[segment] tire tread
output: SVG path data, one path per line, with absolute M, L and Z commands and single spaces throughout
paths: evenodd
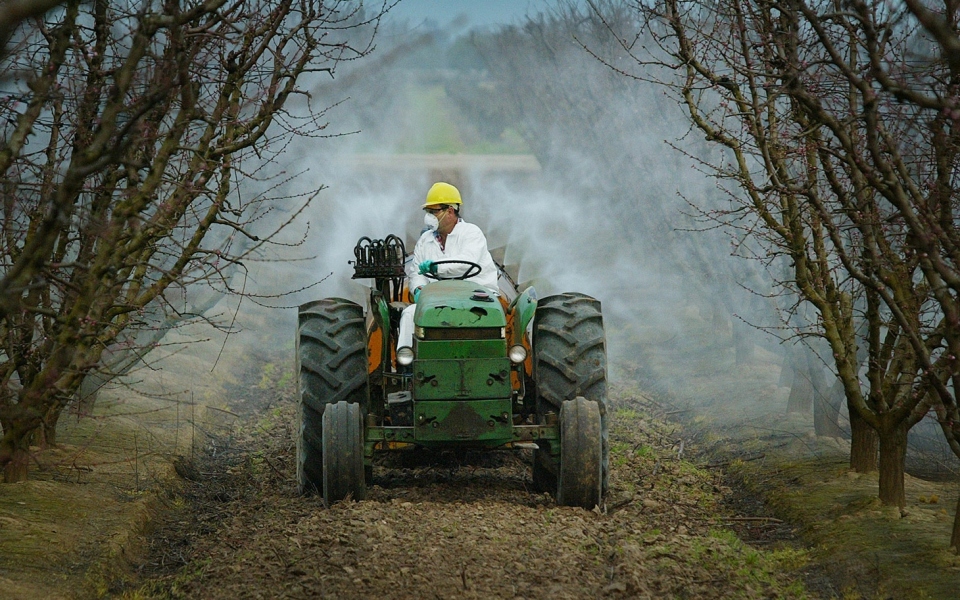
M 322 419 L 327 406 L 341 401 L 366 407 L 367 401 L 367 360 L 365 323 L 362 306 L 342 298 L 326 298 L 302 305 L 299 310 L 296 358 L 298 375 L 299 423 L 297 434 L 297 477 L 298 489 L 302 494 L 323 493 Z

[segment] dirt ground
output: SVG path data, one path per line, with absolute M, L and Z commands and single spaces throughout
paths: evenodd
M 344 502 L 326 510 L 319 499 L 297 497 L 293 480 L 292 410 L 278 410 L 272 423 L 235 440 L 240 451 L 217 460 L 205 460 L 183 471 L 191 478 L 174 498 L 175 508 L 153 538 L 151 557 L 139 574 L 151 582 L 137 591 L 142 596 L 185 598 L 587 598 L 804 598 L 805 553 L 778 534 L 767 538 L 779 541 L 763 551 L 740 542 L 728 525 L 749 520 L 761 529 L 781 523 L 773 517 L 739 515 L 725 500 L 734 496 L 718 471 L 701 469 L 683 459 L 675 427 L 649 418 L 659 408 L 644 396 L 617 390 L 612 435 L 612 491 L 604 508 L 591 511 L 557 506 L 549 496 L 530 492 L 529 457 L 513 453 L 427 453 L 389 457 L 376 466 L 372 489 L 364 502 Z
M 739 364 L 717 328 L 704 325 L 689 327 L 682 336 L 663 332 L 620 332 L 627 339 L 657 338 L 662 342 L 655 345 L 634 345 L 636 360 L 623 365 L 625 378 L 636 383 L 670 409 L 671 417 L 682 421 L 684 438 L 697 448 L 707 462 L 725 471 L 732 487 L 743 490 L 742 498 L 792 525 L 806 545 L 811 562 L 821 567 L 826 583 L 818 588 L 830 598 L 957 599 L 960 586 L 960 558 L 948 548 L 960 488 L 959 465 L 951 452 L 926 452 L 912 445 L 908 453 L 908 474 L 905 478 L 907 504 L 903 510 L 879 505 L 877 474 L 856 474 L 849 469 L 849 439 L 815 436 L 810 413 L 785 414 L 790 388 L 781 384 L 779 356 L 758 346 L 750 359 Z
M 249 352 L 240 361 L 208 351 L 171 358 L 170 368 L 139 380 L 136 393 L 120 389 L 98 405 L 96 418 L 65 419 L 60 448 L 38 453 L 32 481 L 0 488 L 0 596 L 12 598 L 449 598 L 955 598 L 960 584 L 960 561 L 946 549 L 958 484 L 908 478 L 908 510 L 896 514 L 875 504 L 876 481 L 845 470 L 843 441 L 811 437 L 808 417 L 783 415 L 787 390 L 777 385 L 776 361 L 761 352 L 748 365 L 734 365 L 727 349 L 687 336 L 682 343 L 658 344 L 654 355 L 634 341 L 661 335 L 619 329 L 611 346 L 611 494 L 597 511 L 558 507 L 550 497 L 530 491 L 529 457 L 516 452 L 402 454 L 378 462 L 367 500 L 325 507 L 317 497 L 299 498 L 294 488 L 294 387 L 288 350 Z

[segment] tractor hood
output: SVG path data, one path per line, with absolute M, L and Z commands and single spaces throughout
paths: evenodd
M 503 327 L 507 324 L 501 303 L 496 296 L 474 282 L 455 280 L 431 282 L 422 289 L 415 314 L 415 324 L 420 327 L 431 328 L 480 328 Z

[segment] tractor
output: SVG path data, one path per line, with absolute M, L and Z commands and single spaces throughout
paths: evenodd
M 479 272 L 480 265 L 460 261 L 457 277 L 431 276 L 434 281 L 423 287 L 415 310 L 413 347 L 397 348 L 400 312 L 412 301 L 404 279 L 410 258 L 401 239 L 393 235 L 382 239 L 361 238 L 354 250 L 354 279 L 372 279 L 366 309 L 353 301 L 334 297 L 309 302 L 299 307 L 296 352 L 298 378 L 297 479 L 300 494 L 320 493 L 327 505 L 350 498 L 362 500 L 372 476 L 375 455 L 419 448 L 460 450 L 505 448 L 533 450 L 532 481 L 536 491 L 552 493 L 558 504 L 591 509 L 600 504 L 607 484 L 606 348 L 600 301 L 576 292 L 538 298 L 533 286 L 522 290 L 498 262 L 499 294 L 466 280 Z

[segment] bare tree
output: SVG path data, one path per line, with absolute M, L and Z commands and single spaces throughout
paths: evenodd
M 247 0 L 169 0 L 134 3 L 72 0 L 47 14 L 34 29 L 22 28 L 9 40 L 10 50 L 1 67 L 12 88 L 0 100 L 1 138 L 0 281 L 0 466 L 8 483 L 26 478 L 28 444 L 34 431 L 51 428 L 86 376 L 101 366 L 106 348 L 143 352 L 136 330 L 156 330 L 164 319 L 183 317 L 185 290 L 200 284 L 231 294 L 233 273 L 265 245 L 281 241 L 280 232 L 300 214 L 314 194 L 283 195 L 288 176 L 277 163 L 292 135 L 322 135 L 323 111 L 313 109 L 303 90 L 315 74 L 332 74 L 338 63 L 367 54 L 382 10 L 367 12 L 361 3 L 342 1 Z
M 525 23 L 490 33 L 473 33 L 472 42 L 486 62 L 489 79 L 483 81 L 457 80 L 446 90 L 465 114 L 497 135 L 508 125 L 517 128 L 550 174 L 549 179 L 584 195 L 602 198 L 602 214 L 615 216 L 613 230 L 644 273 L 654 272 L 688 302 L 695 303 L 717 332 L 729 331 L 734 360 L 739 366 L 750 361 L 757 343 L 784 355 L 784 383 L 792 388 L 788 411 L 813 412 L 815 433 L 835 437 L 846 435 L 839 422 L 842 395 L 824 374 L 827 367 L 808 339 L 790 336 L 780 317 L 796 303 L 794 297 L 772 287 L 754 250 L 741 240 L 730 240 L 716 230 L 716 222 L 701 218 L 697 211 L 726 204 L 727 198 L 691 167 L 681 154 L 664 153 L 663 143 L 672 143 L 684 153 L 701 155 L 708 150 L 708 143 L 690 132 L 673 100 L 654 87 L 626 79 L 595 60 L 622 65 L 629 58 L 619 40 L 629 35 L 640 45 L 648 34 L 636 35 L 639 13 L 627 3 L 611 0 L 596 0 L 589 5 L 561 1 L 553 11 L 528 17 Z M 800 396 L 809 399 L 812 391 L 814 402 L 793 402 Z M 792 312 L 792 322 L 807 313 Z M 732 253 L 754 260 L 734 260 Z M 617 275 L 629 278 L 628 270 Z
M 62 0 L 7 0 L 0 5 L 0 57 L 6 56 L 7 44 L 19 26 L 26 20 L 40 16 L 57 6 L 63 3 Z
M 709 141 L 728 149 L 725 161 L 705 165 L 730 189 L 730 209 L 708 211 L 709 216 L 765 247 L 769 260 L 788 259 L 792 277 L 778 281 L 815 308 L 819 322 L 804 335 L 822 336 L 829 344 L 850 412 L 854 435 L 851 465 L 860 470 L 872 466 L 863 424 L 879 432 L 880 499 L 887 504 L 904 505 L 903 473 L 907 431 L 934 405 L 953 415 L 957 402 L 946 382 L 956 375 L 957 295 L 944 281 L 956 270 L 955 116 L 923 102 L 922 97 L 956 98 L 956 79 L 941 61 L 916 60 L 930 44 L 905 6 L 829 2 L 726 0 L 710 4 L 668 0 L 655 6 L 635 4 L 657 46 L 649 53 L 622 36 L 622 46 L 643 69 L 628 72 L 617 65 L 609 65 L 632 77 L 655 77 L 685 108 L 690 119 Z M 867 362 L 861 370 L 858 351 L 865 345 Z M 956 433 L 955 420 L 949 426 L 948 438 Z
M 595 13 L 575 2 L 559 2 L 553 11 L 529 16 L 525 22 L 490 33 L 474 34 L 473 43 L 486 65 L 489 81 L 456 80 L 447 89 L 464 112 L 480 123 L 509 124 L 517 128 L 553 181 L 595 203 L 598 215 L 621 243 L 617 249 L 642 268 L 625 268 L 616 274 L 625 281 L 636 276 L 670 282 L 669 289 L 698 307 L 701 314 L 731 334 L 729 339 L 738 365 L 749 360 L 755 343 L 762 338 L 754 329 L 763 319 L 776 320 L 770 300 L 745 289 L 768 290 L 754 264 L 730 259 L 731 249 L 722 235 L 700 236 L 691 231 L 700 227 L 676 185 L 690 165 L 680 156 L 663 152 L 664 139 L 677 140 L 689 126 L 670 109 L 675 105 L 655 89 L 630 81 L 612 72 L 582 50 L 584 45 L 613 61 L 626 56 L 617 40 L 638 25 L 637 13 L 619 2 L 600 2 Z M 702 177 L 696 176 L 683 180 L 684 193 L 723 200 Z M 597 263 L 606 264 L 611 258 L 605 245 L 595 245 Z M 640 132 L 626 134 L 643 115 L 651 115 Z M 686 140 L 703 147 L 698 140 Z

